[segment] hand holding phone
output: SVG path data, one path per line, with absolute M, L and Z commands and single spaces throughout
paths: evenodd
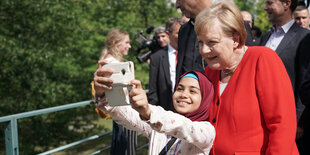
M 112 63 L 104 65 L 103 64 L 102 68 L 109 68 L 114 70 L 113 74 L 109 77 L 113 79 L 113 83 L 112 85 L 113 89 L 111 90 L 105 89 L 105 93 L 107 98 L 107 100 L 110 106 L 130 105 L 129 94 L 130 89 L 131 91 L 132 86 L 127 84 L 134 79 L 134 66 L 133 62 L 129 61 L 127 62 Z

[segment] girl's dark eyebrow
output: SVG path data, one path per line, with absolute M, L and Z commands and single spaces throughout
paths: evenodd
M 199 90 L 201 89 L 195 86 L 191 86 L 189 87 L 194 88 Z
M 179 83 L 178 86 L 180 86 L 185 87 L 183 85 Z
M 192 86 L 191 84 L 190 88 L 194 88 L 200 90 L 200 88 L 195 86 Z M 179 83 L 178 86 L 184 87 L 185 86 Z

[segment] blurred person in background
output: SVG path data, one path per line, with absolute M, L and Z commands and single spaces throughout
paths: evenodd
M 109 63 L 115 63 L 122 62 L 124 61 L 123 57 L 129 54 L 129 50 L 131 47 L 130 42 L 130 38 L 128 33 L 122 30 L 118 29 L 111 29 L 107 36 L 105 45 L 101 53 L 100 60 L 104 60 L 108 62 Z M 137 135 L 136 131 L 129 130 L 118 124 L 113 121 L 113 125 L 112 142 L 110 155 L 136 155 Z M 97 90 L 95 86 L 94 88 L 94 92 L 96 93 L 95 97 L 101 96 L 104 94 L 103 90 Z M 106 116 L 111 117 L 102 111 L 98 109 L 96 111 L 99 116 L 104 117 Z M 97 84 L 95 79 L 94 82 L 94 86 L 98 85 Z
M 168 46 L 169 42 L 170 44 L 169 36 L 167 34 L 164 26 L 159 26 L 155 28 L 154 31 L 156 40 L 160 46 L 161 47 L 163 48 L 164 47 Z
M 301 130 L 302 122 L 299 121 L 301 117 L 305 107 L 302 103 L 299 96 L 299 90 L 302 78 L 305 73 L 305 71 L 301 69 L 305 64 L 298 60 L 298 54 L 304 50 L 309 51 L 309 49 L 307 49 L 302 46 L 300 46 L 304 39 L 306 35 L 310 33 L 310 31 L 301 27 L 297 24 L 293 18 L 293 13 L 297 7 L 298 1 L 296 0 L 266 0 L 264 9 L 268 15 L 268 19 L 273 25 L 267 33 L 262 36 L 261 40 L 260 45 L 268 47 L 275 51 L 281 59 L 283 63 L 290 78 L 291 84 L 293 88 L 294 92 L 295 101 L 296 113 L 295 119 L 297 120 L 297 128 L 296 139 L 298 141 Z
M 176 76 L 176 66 L 177 60 L 176 62 L 178 43 L 178 33 L 181 25 L 185 23 L 181 18 L 172 17 L 167 20 L 166 25 L 166 29 L 165 33 L 169 38 L 170 42 L 167 47 L 165 47 L 150 56 L 149 84 L 149 88 L 148 97 L 150 104 L 162 106 L 166 110 L 174 110 L 171 104 L 172 100 L 172 95 L 174 91 L 175 82 Z
M 310 51 L 310 34 L 308 34 L 300 44 L 301 48 L 306 50 L 301 51 L 297 56 L 298 58 L 298 63 L 301 64 L 300 71 L 304 73 L 303 78 L 299 81 L 301 81 L 300 87 L 298 93 L 299 91 L 300 98 L 302 103 L 305 107 L 305 109 L 302 114 L 298 125 L 300 132 L 297 132 L 296 138 L 296 142 L 300 153 L 302 155 L 309 155 L 310 153 L 310 101 Z
M 251 14 L 247 11 L 241 11 L 242 17 L 243 15 L 243 20 L 248 23 L 249 23 L 249 24 L 252 29 L 253 25 L 253 19 Z
M 310 19 L 309 12 L 308 8 L 304 7 L 306 6 L 300 5 L 298 6 L 297 6 L 295 10 L 293 15 L 295 20 L 297 24 L 306 29 L 309 29 Z
M 260 41 L 262 34 L 262 32 L 260 28 L 256 26 L 253 26 L 251 30 L 253 38 L 253 42 L 255 46 L 259 46 L 260 45 Z
M 158 43 L 159 47 L 159 49 L 152 52 L 156 52 L 166 47 L 167 47 L 170 42 L 168 34 L 167 34 L 164 26 L 159 26 L 155 28 L 154 31 L 155 38 L 157 43 Z M 150 58 L 148 58 L 147 61 L 148 64 L 150 64 Z

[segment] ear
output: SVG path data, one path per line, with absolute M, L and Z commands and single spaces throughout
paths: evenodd
M 233 35 L 233 46 L 234 48 L 238 48 L 240 39 L 238 38 L 240 38 L 239 35 L 238 36 L 235 32 Z
M 286 2 L 282 2 L 283 6 L 285 9 L 285 10 L 289 10 L 291 5 L 291 0 L 287 0 Z
M 170 32 L 169 31 L 165 31 L 165 32 L 168 36 L 169 37 L 170 36 Z

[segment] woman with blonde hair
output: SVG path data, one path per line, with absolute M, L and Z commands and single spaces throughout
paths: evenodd
M 113 29 L 107 34 L 105 45 L 101 53 L 100 60 L 106 60 L 106 62 L 111 63 L 116 63 L 124 61 L 123 57 L 129 54 L 129 50 L 131 47 L 129 34 L 125 31 L 118 29 Z M 135 155 L 136 151 L 137 135 L 135 131 L 129 130 L 125 128 L 121 125 L 119 125 L 113 121 L 113 132 L 112 136 L 111 155 L 119 154 L 128 155 Z M 111 117 L 104 112 L 96 108 L 96 111 L 100 117 L 106 117 L 110 118 Z M 94 89 L 97 94 L 104 93 Z
M 101 53 L 101 57 L 100 58 L 101 60 L 106 59 L 111 60 L 116 60 L 111 62 L 119 62 L 123 61 L 123 56 L 129 55 L 128 54 L 130 47 L 131 49 L 129 34 L 126 32 L 119 29 L 112 29 L 108 34 L 105 45 Z
M 293 89 L 288 75 L 282 61 L 274 51 L 266 47 L 252 46 L 245 46 L 246 33 L 241 13 L 233 3 L 224 2 L 212 6 L 204 10 L 196 17 L 195 26 L 195 30 L 198 37 L 199 49 L 203 59 L 208 65 L 205 69 L 205 74 L 212 82 L 214 86 L 215 97 L 210 107 L 210 112 L 209 121 L 215 126 L 216 135 L 211 153 L 214 155 L 233 155 L 243 154 L 249 155 L 272 154 L 290 155 L 299 154 L 295 143 L 296 127 L 296 114 Z

